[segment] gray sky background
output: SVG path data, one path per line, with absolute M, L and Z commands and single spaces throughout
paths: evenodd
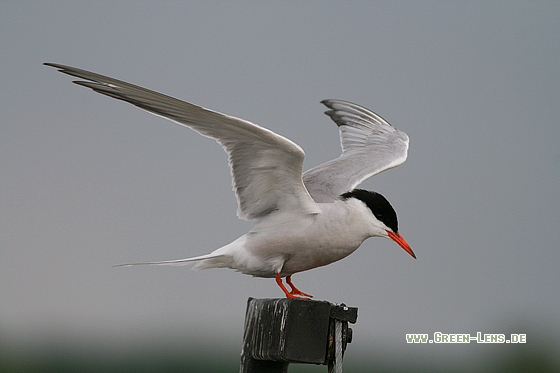
M 429 359 L 467 359 L 490 350 L 483 345 L 406 345 L 404 333 L 527 333 L 530 341 L 544 343 L 560 336 L 560 260 L 558 225 L 560 218 L 560 2 L 499 2 L 333 2 L 321 1 L 291 2 L 60 2 L 4 1 L 0 3 L 0 159 L 1 183 L 0 338 L 4 344 L 28 344 L 39 336 L 55 336 L 62 341 L 119 343 L 151 335 L 172 339 L 205 337 L 240 349 L 247 297 L 279 297 L 283 295 L 272 279 L 256 279 L 228 270 L 191 271 L 188 267 L 111 268 L 114 264 L 180 258 L 207 253 L 245 233 L 252 224 L 238 220 L 225 153 L 211 140 L 124 103 L 71 84 L 72 78 L 40 64 L 51 61 L 91 70 L 258 123 L 297 142 L 306 152 L 305 170 L 340 154 L 338 132 L 318 101 L 327 98 L 345 99 L 372 109 L 411 137 L 408 162 L 361 185 L 386 195 L 398 213 L 400 230 L 419 258 L 415 261 L 390 240 L 370 239 L 344 261 L 294 276 L 295 284 L 315 297 L 360 307 L 351 354 L 366 351 Z M 505 345 L 493 348 L 522 350 L 531 346 Z

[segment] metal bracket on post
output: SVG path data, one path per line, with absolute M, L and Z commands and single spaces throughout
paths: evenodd
M 352 331 L 348 326 L 348 322 L 355 323 L 357 319 L 357 308 L 343 305 L 337 305 L 324 301 L 303 300 L 295 299 L 258 299 L 248 298 L 240 372 L 245 373 L 258 373 L 262 372 L 281 373 L 287 373 L 289 363 L 307 363 L 334 366 L 336 351 L 336 322 L 340 323 L 342 333 L 341 354 L 352 340 Z

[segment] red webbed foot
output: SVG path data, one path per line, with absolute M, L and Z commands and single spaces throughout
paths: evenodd
M 296 299 L 308 299 L 314 297 L 311 295 L 301 291 L 295 287 L 291 280 L 291 275 L 286 277 L 286 283 L 290 286 L 291 290 L 292 291 L 288 291 L 286 287 L 284 285 L 280 276 L 280 273 L 277 273 L 276 277 L 276 281 L 280 288 L 282 289 L 285 294 L 287 298 Z

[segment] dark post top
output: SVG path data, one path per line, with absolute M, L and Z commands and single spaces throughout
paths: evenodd
M 303 363 L 328 364 L 334 357 L 334 324 L 335 320 L 343 321 L 343 350 L 351 339 L 351 331 L 348 327 L 348 322 L 355 323 L 357 319 L 357 308 L 338 305 L 325 301 L 290 299 L 258 299 L 248 298 L 245 324 L 244 341 L 242 351 L 242 372 L 248 372 L 252 370 L 243 370 L 243 362 L 253 361 L 257 365 L 267 362 L 279 362 L 279 372 L 287 371 L 287 363 Z

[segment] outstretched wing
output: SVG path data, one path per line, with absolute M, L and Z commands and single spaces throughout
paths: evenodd
M 369 110 L 353 103 L 339 100 L 325 100 L 321 102 L 331 110 L 325 112 L 339 127 L 342 150 L 342 154 L 337 158 L 310 169 L 303 174 L 303 181 L 312 198 L 317 202 L 330 202 L 338 198 L 342 194 L 351 190 L 368 178 L 383 171 L 401 164 L 406 160 L 409 140 L 405 133 L 397 130 L 381 117 Z
M 50 63 L 44 64 L 57 68 L 61 72 L 87 80 L 73 82 L 89 88 L 99 93 L 130 103 L 156 115 L 164 117 L 194 130 L 204 136 L 215 139 L 227 151 L 233 182 L 233 186 L 238 202 L 238 217 L 246 219 L 258 219 L 275 210 L 287 209 L 304 213 L 318 213 L 318 208 L 305 188 L 302 179 L 302 167 L 305 153 L 299 146 L 288 139 L 269 130 L 247 121 L 210 110 L 134 85 L 108 77 L 84 70 L 68 66 Z

